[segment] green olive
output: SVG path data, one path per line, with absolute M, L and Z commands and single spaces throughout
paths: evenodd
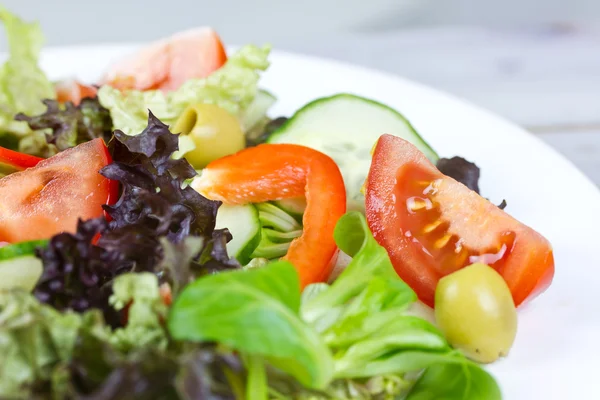
M 211 162 L 221 157 L 235 153 L 245 148 L 245 137 L 237 118 L 218 106 L 210 104 L 194 104 L 185 109 L 175 124 L 172 131 L 187 136 L 192 139 L 196 148 L 184 154 L 186 159 L 197 169 L 203 168 Z
M 436 322 L 452 346 L 462 351 L 468 357 L 475 361 L 483 363 L 489 363 L 507 355 L 514 342 L 517 330 L 517 315 L 513 299 L 510 291 L 504 280 L 496 270 L 484 264 L 476 263 L 453 273 L 441 279 L 438 284 L 435 294 L 435 314 Z

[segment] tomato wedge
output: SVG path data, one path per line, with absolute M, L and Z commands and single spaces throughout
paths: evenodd
M 475 262 L 482 262 L 495 268 L 505 279 L 517 305 L 548 287 L 554 274 L 554 261 L 551 245 L 543 236 L 510 216 L 496 206 L 453 179 L 444 175 L 412 144 L 395 136 L 383 135 L 379 140 L 374 150 L 372 164 L 366 184 L 366 210 L 369 226 L 378 242 L 386 249 L 399 276 L 411 286 L 424 303 L 433 306 L 435 289 L 440 278 Z
M 228 59 L 223 45 L 217 33 L 212 28 L 198 28 L 175 34 L 170 37 L 153 43 L 112 65 L 109 69 L 102 82 L 122 90 L 131 89 L 144 90 L 159 89 L 165 91 L 177 90 L 183 83 L 192 78 L 204 78 L 222 66 Z
M 96 97 L 97 89 L 92 86 L 83 84 L 75 80 L 65 80 L 67 81 L 62 81 L 55 84 L 55 89 L 57 96 L 57 100 L 62 103 L 69 101 L 75 105 L 79 105 L 82 99 L 88 97 L 92 98 Z
M 307 206 L 303 218 L 303 235 L 292 242 L 285 258 L 298 269 L 302 288 L 311 283 L 327 281 L 334 265 L 332 261 L 337 254 L 337 247 L 333 238 L 333 232 L 338 219 L 346 212 L 346 199 L 344 182 L 338 167 L 330 157 L 318 151 L 302 146 L 287 144 L 263 144 L 217 160 L 210 163 L 192 186 L 207 198 L 230 204 L 256 203 L 298 197 L 306 195 Z
M 48 238 L 57 233 L 65 231 L 74 232 L 79 218 L 86 219 L 98 217 L 103 215 L 102 205 L 114 201 L 118 193 L 118 183 L 105 178 L 97 172 L 112 161 L 102 138 L 94 140 L 64 151 L 40 162 L 34 167 L 12 174 L 0 179 L 0 241 L 15 242 Z

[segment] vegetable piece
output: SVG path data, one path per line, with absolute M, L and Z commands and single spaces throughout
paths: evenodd
M 75 233 L 61 233 L 53 237 L 46 248 L 38 250 L 37 255 L 43 262 L 44 268 L 42 275 L 35 286 L 34 295 L 40 302 L 48 304 L 58 310 L 70 309 L 80 313 L 91 308 L 97 308 L 106 312 L 107 319 L 111 322 L 119 318 L 113 314 L 107 314 L 112 310 L 108 305 L 108 299 L 110 295 L 110 286 L 106 285 L 120 272 L 127 272 L 131 267 L 131 261 L 120 258 L 118 252 L 108 252 L 94 244 L 96 237 L 105 231 L 107 224 L 103 217 L 79 222 Z
M 442 174 L 450 177 L 463 184 L 468 188 L 479 194 L 479 186 L 480 170 L 477 165 L 461 157 L 456 156 L 449 159 L 447 158 L 442 158 L 437 161 L 436 166 Z
M 263 123 L 258 125 L 251 130 L 246 133 L 246 146 L 250 147 L 267 142 L 272 133 L 279 129 L 288 119 L 287 117 L 279 117 L 272 120 L 266 118 Z
M 150 348 L 162 351 L 166 350 L 168 343 L 167 333 L 163 323 L 167 313 L 167 308 L 162 299 L 156 275 L 149 273 L 127 273 L 117 277 L 112 286 L 113 294 L 109 297 L 109 302 L 116 311 L 120 311 L 127 307 L 127 322 L 124 327 L 115 329 L 110 340 L 114 347 L 123 353 Z
M 154 42 L 110 66 L 103 80 L 102 84 L 108 84 L 122 90 L 126 89 L 145 90 L 159 89 L 165 91 L 177 90 L 181 85 L 191 79 L 205 78 L 218 69 L 227 61 L 227 55 L 218 34 L 211 28 L 206 27 L 180 32 L 170 37 Z
M 48 240 L 32 240 L 34 241 L 29 241 L 12 244 L 10 244 L 0 247 L 0 260 L 8 260 L 12 258 L 29 255 L 33 255 L 36 253 L 36 249 L 41 248 L 46 248 L 48 245 Z
M 304 233 L 292 242 L 285 258 L 299 270 L 301 287 L 311 283 L 325 281 L 331 272 L 333 266 L 332 259 L 336 254 L 337 248 L 333 239 L 333 231 L 338 219 L 344 214 L 346 205 L 344 184 L 338 168 L 330 158 L 324 154 L 306 147 L 294 145 L 272 145 L 266 144 L 246 149 L 234 155 L 217 160 L 208 165 L 200 177 L 193 181 L 192 187 L 208 198 L 222 201 L 227 204 L 240 204 L 255 203 L 299 197 L 306 194 L 307 204 L 303 219 Z
M 32 130 L 48 130 L 46 137 L 47 142 L 55 146 L 60 151 L 97 138 L 102 138 L 107 144 L 112 136 L 112 122 L 108 110 L 101 106 L 96 98 L 85 98 L 76 106 L 69 102 L 62 104 L 54 100 L 43 100 L 47 108 L 42 115 L 30 116 L 20 113 L 15 118 L 20 121 L 26 121 Z
M 349 94 L 338 94 L 333 96 L 315 100 L 300 109 L 268 139 L 268 143 L 294 143 L 314 148 L 332 157 L 339 166 L 343 176 L 347 191 L 348 209 L 364 210 L 364 198 L 360 190 L 365 181 L 371 161 L 370 151 L 381 134 L 388 133 L 401 137 L 413 143 L 433 162 L 439 157 L 419 135 L 403 115 L 385 105 L 372 100 Z
M 42 262 L 33 255 L 24 255 L 0 260 L 0 290 L 20 288 L 27 291 L 31 291 L 35 286 L 42 273 Z
M 104 176 L 120 181 L 124 188 L 122 195 L 116 205 L 104 207 L 112 218 L 111 229 L 123 228 L 133 223 L 155 231 L 155 237 L 166 236 L 173 242 L 179 242 L 186 236 L 190 234 L 210 237 L 214 229 L 217 210 L 220 203 L 206 199 L 183 182 L 195 176 L 196 172 L 185 159 L 172 159 L 173 153 L 178 150 L 178 137 L 169 131 L 168 127 L 150 113 L 147 126 L 140 134 L 133 136 L 126 135 L 121 131 L 114 131 L 115 141 L 111 142 L 116 162 L 104 168 L 101 172 Z
M 193 142 L 194 148 L 183 155 L 190 162 L 195 169 L 200 169 L 217 159 L 237 152 L 245 147 L 245 138 L 237 118 L 223 109 L 213 104 L 195 104 L 185 109 L 175 124 L 172 130 L 176 133 L 181 133 L 181 138 L 187 137 Z
M 35 166 L 44 159 L 38 157 L 18 152 L 2 147 L 0 147 L 0 177 Z
M 246 359 L 245 364 L 248 371 L 248 375 L 246 391 L 246 400 L 269 400 L 268 391 L 268 385 L 266 373 L 265 363 L 261 356 L 247 356 Z
M 408 395 L 404 400 L 409 400 L 468 399 L 502 400 L 502 395 L 500 389 L 492 376 L 487 373 L 476 364 L 467 362 L 465 363 L 450 363 L 433 365 L 427 369 L 417 382 Z
M 267 112 L 276 101 L 276 97 L 271 93 L 265 90 L 258 90 L 254 99 L 246 109 L 241 118 L 242 129 L 246 132 L 253 130 L 259 126 L 267 117 Z
M 435 289 L 440 278 L 475 262 L 487 263 L 500 273 L 507 283 L 517 306 L 525 300 L 548 287 L 554 274 L 554 260 L 551 246 L 543 236 L 513 218 L 488 201 L 454 180 L 440 173 L 417 148 L 405 140 L 389 135 L 382 135 L 374 150 L 373 161 L 366 186 L 366 207 L 369 226 L 378 242 L 386 249 L 399 276 L 413 288 L 423 302 L 433 307 Z
M 385 249 L 378 244 L 371 235 L 364 216 L 358 212 L 349 212 L 340 219 L 335 228 L 334 236 L 337 244 L 342 251 L 349 255 L 352 259 L 342 273 L 333 283 L 329 289 L 325 290 L 311 298 L 302 308 L 302 315 L 306 321 L 317 324 L 319 320 L 329 320 L 327 316 L 363 291 L 375 277 L 394 279 L 402 283 L 397 277 Z M 404 292 L 407 296 L 406 302 L 415 301 L 416 297 L 410 288 L 404 284 L 404 290 L 400 291 L 396 287 L 396 292 Z
M 264 258 L 268 260 L 282 257 L 286 255 L 293 240 L 301 236 L 303 232 L 302 226 L 299 222 L 303 215 L 296 219 L 276 205 L 271 203 L 261 203 L 256 206 L 258 210 L 259 220 L 262 228 L 260 242 L 253 252 L 252 257 Z
M 330 382 L 332 371 L 332 361 L 330 352 L 314 330 L 302 322 L 298 316 L 300 301 L 300 289 L 298 275 L 294 267 L 288 262 L 280 261 L 261 268 L 223 273 L 202 278 L 187 286 L 175 301 L 169 314 L 168 323 L 169 332 L 175 339 L 204 342 L 216 341 L 233 349 L 252 355 L 264 356 L 267 362 L 288 373 L 308 388 L 323 388 Z
M 304 213 L 306 209 L 306 197 L 300 197 L 298 198 L 293 198 L 276 201 L 273 203 L 287 213 L 297 218 L 301 218 Z
M 55 98 L 54 88 L 38 65 L 39 53 L 44 40 L 38 23 L 27 23 L 8 11 L 4 7 L 0 7 L 0 18 L 4 24 L 8 40 L 9 56 L 7 60 L 0 69 L 0 102 L 2 106 L 0 110 L 0 130 L 21 137 L 34 135 L 25 123 L 14 120 L 14 116 L 20 112 L 35 114 L 43 111 L 42 99 L 51 99 Z M 20 146 L 20 151 L 41 149 L 30 149 Z M 26 151 L 32 154 L 40 154 L 36 151 Z
M 30 399 L 35 397 L 33 393 L 34 388 L 47 387 L 42 383 L 50 383 L 55 365 L 69 360 L 72 354 L 72 349 L 77 337 L 77 333 L 81 322 L 78 316 L 70 312 L 60 313 L 52 308 L 41 305 L 27 292 L 20 290 L 12 290 L 8 291 L 0 290 L 0 352 L 2 359 L 0 366 L 0 398 L 7 399 Z
M 103 215 L 102 205 L 112 202 L 117 193 L 117 184 L 101 176 L 97 171 L 110 163 L 111 159 L 106 147 L 100 138 L 78 146 L 78 147 L 64 151 L 55 156 L 40 162 L 34 167 L 5 177 L 0 180 L 0 241 L 15 242 L 47 238 L 62 231 L 74 232 L 79 218 L 88 219 Z
M 270 50 L 268 46 L 260 48 L 253 46 L 245 46 L 231 56 L 224 66 L 203 79 L 189 79 L 177 90 L 166 94 L 157 90 L 142 91 L 134 90 L 121 91 L 107 85 L 102 86 L 97 93 L 100 103 L 110 111 L 114 126 L 122 130 L 127 134 L 136 134 L 145 128 L 149 109 L 163 122 L 168 125 L 172 125 L 188 106 L 200 103 L 208 103 L 217 105 L 237 117 L 242 118 L 247 109 L 253 102 L 258 91 L 259 72 L 265 70 L 269 65 L 267 58 Z
M 437 323 L 445 334 L 450 344 L 464 352 L 468 357 L 478 362 L 489 363 L 507 355 L 515 339 L 517 330 L 517 314 L 510 291 L 503 279 L 494 269 L 484 264 L 477 263 L 446 276 L 440 280 L 436 290 L 435 303 L 435 314 Z
M 65 80 L 58 82 L 54 85 L 58 102 L 63 103 L 69 102 L 77 106 L 86 98 L 95 98 L 97 93 L 97 88 L 93 86 L 87 85 L 73 79 L 69 80 Z
M 216 229 L 228 228 L 231 233 L 233 238 L 227 245 L 227 251 L 229 255 L 235 258 L 242 264 L 247 264 L 251 259 L 252 254 L 260 242 L 261 238 L 261 226 L 259 218 L 259 213 L 256 207 L 251 204 L 245 205 L 220 205 L 216 219 Z

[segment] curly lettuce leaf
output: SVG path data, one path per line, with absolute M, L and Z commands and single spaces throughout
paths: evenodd
M 215 104 L 241 118 L 244 112 L 252 103 L 258 91 L 259 72 L 266 70 L 269 65 L 267 58 L 270 51 L 270 46 L 257 47 L 249 45 L 242 48 L 230 57 L 224 66 L 213 73 L 206 78 L 189 80 L 177 90 L 166 94 L 159 90 L 145 91 L 130 90 L 124 92 L 106 85 L 99 89 L 98 96 L 101 104 L 110 111 L 114 126 L 129 135 L 136 134 L 145 128 L 149 110 L 162 121 L 168 125 L 173 125 L 178 117 L 187 106 L 199 103 L 206 103 Z
M 112 136 L 112 122 L 108 110 L 101 106 L 96 98 L 85 98 L 76 106 L 70 102 L 62 104 L 55 100 L 44 99 L 43 102 L 47 109 L 43 114 L 31 116 L 20 113 L 14 118 L 19 121 L 25 121 L 33 131 L 49 129 L 46 138 L 47 142 L 55 146 L 60 151 L 97 138 L 102 138 L 107 144 Z
M 14 291 L 0 291 L 0 352 L 2 359 L 0 366 L 0 398 L 24 399 L 29 398 L 30 389 L 38 382 L 50 380 L 56 365 L 70 360 L 81 322 L 80 315 L 71 312 L 61 313 L 50 307 L 40 304 L 33 296 L 26 292 L 16 290 Z
M 108 301 L 117 310 L 122 310 L 129 305 L 127 312 L 127 325 L 114 331 L 110 341 L 113 346 L 123 352 L 128 352 L 135 349 L 146 348 L 165 350 L 168 343 L 166 332 L 161 322 L 166 317 L 167 309 L 160 295 L 158 279 L 153 273 L 128 273 L 117 277 L 113 284 L 113 294 Z
M 45 139 L 42 133 L 33 133 L 26 122 L 14 120 L 15 115 L 20 112 L 32 115 L 39 114 L 45 111 L 41 99 L 54 99 L 56 95 L 52 84 L 38 65 L 39 54 L 44 40 L 39 24 L 25 22 L 4 8 L 0 6 L 0 18 L 4 24 L 8 40 L 9 56 L 6 62 L 0 68 L 0 131 L 18 136 L 22 138 L 26 136 L 40 136 Z M 26 150 L 33 153 L 39 153 L 40 149 L 35 147 L 46 143 L 32 138 L 19 145 L 22 150 Z

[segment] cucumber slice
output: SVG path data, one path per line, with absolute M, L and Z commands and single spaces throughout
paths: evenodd
M 306 208 L 306 197 L 300 197 L 296 198 L 285 199 L 272 202 L 284 211 L 292 216 L 297 219 L 302 217 Z
M 256 95 L 252 103 L 248 107 L 241 120 L 242 127 L 245 133 L 249 131 L 262 121 L 265 117 L 269 108 L 276 102 L 276 97 L 268 91 L 263 90 L 259 90 Z
M 0 290 L 5 290 L 19 288 L 29 291 L 33 290 L 41 275 L 43 270 L 43 265 L 41 260 L 32 255 L 25 255 L 23 256 L 17 257 L 0 261 Z
M 333 96 L 318 99 L 306 105 L 299 110 L 282 126 L 269 137 L 268 143 L 294 143 L 314 148 L 332 157 L 339 166 L 345 181 L 347 191 L 348 209 L 364 210 L 364 197 L 360 190 L 367 176 L 371 161 L 371 151 L 378 138 L 385 133 L 396 135 L 411 142 L 425 154 L 433 162 L 437 161 L 438 155 L 420 136 L 404 116 L 391 108 L 375 101 L 350 94 L 338 94 Z
M 12 244 L 6 246 L 0 247 L 0 260 L 6 260 L 26 255 L 34 255 L 36 248 L 41 247 L 47 247 L 48 243 L 48 240 L 32 240 L 34 241 L 29 241 Z
M 234 238 L 227 244 L 227 248 L 229 256 L 234 257 L 242 264 L 247 264 L 251 259 L 252 254 L 260 242 L 261 238 L 261 224 L 259 220 L 259 213 L 256 207 L 252 204 L 244 205 L 226 205 L 224 204 L 219 207 L 216 220 L 216 229 L 228 228 Z

